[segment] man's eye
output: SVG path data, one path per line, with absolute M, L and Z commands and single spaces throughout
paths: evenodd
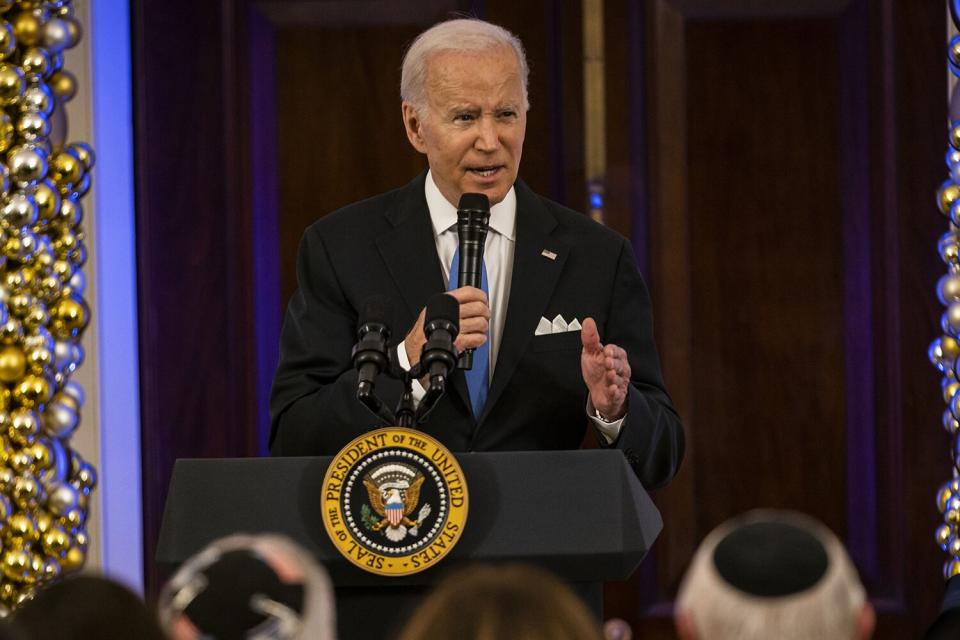
M 507 119 L 511 119 L 517 116 L 517 112 L 512 110 L 505 110 L 507 111 L 502 111 L 498 114 L 500 118 Z
M 456 122 L 468 122 L 473 120 L 476 118 L 471 114 L 458 114 L 453 117 Z

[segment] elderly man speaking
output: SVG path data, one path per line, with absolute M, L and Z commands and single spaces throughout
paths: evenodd
M 391 301 L 396 312 L 394 359 L 406 369 L 418 363 L 424 341 L 424 308 L 431 295 L 448 290 L 460 303 L 458 350 L 475 349 L 471 379 L 458 369 L 423 429 L 454 451 L 504 451 L 578 448 L 588 427 L 596 432 L 600 446 L 620 448 L 646 488 L 664 486 L 676 473 L 684 451 L 683 428 L 664 388 L 653 338 L 650 299 L 626 239 L 583 215 L 537 195 L 518 178 L 527 121 L 527 64 L 521 41 L 501 27 L 475 19 L 457 19 L 435 25 L 415 39 L 403 60 L 401 87 L 403 125 L 411 145 L 426 157 L 429 169 L 405 186 L 329 214 L 306 229 L 298 255 L 298 290 L 291 299 L 282 331 L 280 360 L 273 384 L 271 450 L 278 455 L 330 455 L 378 422 L 356 398 L 357 374 L 350 364 L 360 306 L 375 294 Z M 485 242 L 482 287 L 458 286 L 457 204 L 464 193 L 484 193 L 492 206 Z M 395 402 L 402 390 L 398 382 L 388 380 L 377 387 L 386 402 Z M 425 390 L 415 383 L 414 396 L 421 399 Z

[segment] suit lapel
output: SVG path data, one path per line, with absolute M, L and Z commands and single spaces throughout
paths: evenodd
M 484 411 L 479 422 L 483 423 L 509 382 L 529 341 L 533 336 L 539 320 L 551 297 L 561 274 L 569 249 L 567 245 L 550 235 L 557 224 L 555 218 L 525 184 L 518 180 L 515 186 L 517 198 L 517 232 L 508 308 L 493 378 Z M 553 259 L 543 255 L 544 250 L 556 254 Z
M 438 255 L 424 190 L 425 172 L 401 191 L 395 207 L 384 213 L 394 228 L 376 239 L 376 244 L 381 255 L 414 321 L 426 304 L 431 295 L 444 291 L 443 272 Z M 469 408 L 469 397 L 464 376 L 460 370 L 451 377 L 454 389 Z

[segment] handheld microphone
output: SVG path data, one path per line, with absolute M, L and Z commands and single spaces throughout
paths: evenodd
M 359 372 L 357 398 L 372 396 L 376 377 L 388 366 L 387 349 L 387 342 L 390 336 L 389 321 L 392 315 L 392 305 L 387 297 L 379 295 L 367 298 L 363 306 L 358 325 L 358 342 L 354 348 L 352 356 L 354 366 Z
M 483 193 L 464 193 L 459 201 L 457 226 L 459 241 L 459 254 L 460 258 L 458 276 L 459 286 L 470 286 L 481 288 L 483 257 L 485 241 L 489 225 L 490 211 L 489 198 Z M 462 369 L 472 369 L 473 349 L 466 351 L 460 355 L 459 364 Z

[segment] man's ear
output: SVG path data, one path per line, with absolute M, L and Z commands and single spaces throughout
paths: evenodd
M 416 109 L 409 103 L 404 101 L 401 106 L 404 125 L 408 139 L 413 147 L 420 153 L 426 153 L 426 145 L 422 133 L 422 129 L 423 123 Z
M 678 637 L 682 640 L 697 640 L 697 636 L 696 629 L 693 618 L 687 611 L 677 611 L 674 619 Z
M 871 638 L 875 627 L 876 619 L 875 610 L 869 602 L 865 602 L 862 606 L 858 614 L 856 622 L 856 640 L 866 640 Z

